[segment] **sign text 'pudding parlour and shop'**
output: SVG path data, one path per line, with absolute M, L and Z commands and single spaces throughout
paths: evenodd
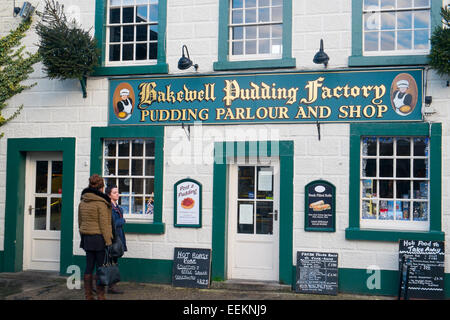
M 120 79 L 110 80 L 109 125 L 122 125 L 175 124 L 201 122 L 206 124 L 261 123 L 338 122 L 369 121 L 421 121 L 422 88 L 423 69 L 383 69 L 359 71 L 299 72 L 242 74 L 179 76 L 134 79 Z

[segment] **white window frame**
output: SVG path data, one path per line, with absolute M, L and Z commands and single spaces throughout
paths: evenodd
M 127 7 L 134 7 L 134 14 L 137 6 L 145 4 L 135 3 L 143 0 L 132 0 L 133 4 L 123 4 L 123 0 L 121 1 L 122 5 L 117 5 L 111 6 L 111 0 L 107 0 L 106 29 L 105 54 L 105 66 L 120 66 L 143 65 L 157 65 L 157 57 L 150 59 L 149 56 L 150 44 L 155 43 L 158 47 L 158 39 L 154 40 L 150 40 L 150 30 L 147 29 L 147 41 L 136 41 L 136 26 L 145 25 L 149 27 L 152 25 L 158 26 L 158 34 L 159 32 L 159 21 L 153 22 L 149 20 L 144 23 L 135 22 L 129 23 L 110 23 L 110 12 L 111 8 L 120 8 L 120 21 L 122 21 L 123 12 L 122 8 Z M 135 29 L 134 34 L 134 38 L 132 42 L 123 42 L 123 31 L 121 28 L 121 38 L 120 42 L 110 42 L 110 27 L 123 27 L 125 26 L 133 26 Z M 136 60 L 136 44 L 142 44 L 147 44 L 147 59 L 143 60 Z M 123 44 L 133 44 L 133 60 L 123 60 L 122 50 Z M 110 61 L 110 45 L 120 45 L 120 61 Z M 158 4 L 158 11 L 159 9 L 159 0 L 147 0 L 147 15 L 149 18 L 150 12 L 150 5 L 154 2 Z
M 362 51 L 364 56 L 377 56 L 384 55 L 388 56 L 415 55 L 425 55 L 429 54 L 431 45 L 430 40 L 432 30 L 431 25 L 431 0 L 429 0 L 428 6 L 407 8 L 403 8 L 383 9 L 374 7 L 372 8 L 364 9 L 364 2 L 362 8 Z M 405 29 L 405 31 L 411 31 L 411 37 L 412 49 L 408 50 L 381 50 L 381 42 L 379 38 L 383 31 L 380 29 L 381 23 L 381 13 L 386 12 L 408 12 L 422 11 L 427 10 L 429 15 L 428 38 L 428 49 L 414 49 L 414 30 L 425 30 L 424 28 L 414 29 L 414 21 L 411 22 L 411 29 Z M 366 30 L 366 26 L 365 15 L 368 13 L 373 13 L 376 20 L 375 24 L 379 27 L 373 31 L 374 32 L 378 33 L 378 50 L 374 51 L 365 51 L 365 36 L 367 32 L 371 32 Z M 394 32 L 395 34 L 394 44 L 397 49 L 397 39 L 398 31 L 402 30 L 397 28 L 397 19 L 395 19 L 395 25 L 394 29 L 384 31 Z M 411 19 L 414 19 L 413 14 Z
M 155 184 L 155 175 L 145 175 L 145 170 L 146 160 L 155 160 L 155 156 L 146 156 L 146 141 L 155 141 L 151 138 L 108 138 L 103 140 L 103 153 L 102 168 L 103 174 L 106 184 L 110 184 L 113 180 L 115 185 L 119 187 L 119 204 L 124 197 L 128 197 L 130 211 L 131 209 L 131 199 L 133 187 L 133 179 L 143 179 L 143 193 L 134 195 L 132 196 L 143 198 L 143 211 L 146 211 L 146 200 L 151 194 L 146 192 L 146 186 L 145 179 L 153 179 Z M 128 222 L 145 221 L 152 222 L 154 218 L 154 214 L 134 213 L 124 213 L 124 217 Z M 143 141 L 143 152 L 142 156 L 132 156 L 132 142 L 137 140 L 138 141 Z M 120 159 L 128 159 L 129 161 L 128 175 L 119 175 L 118 170 L 118 163 Z M 132 160 L 142 160 L 142 175 L 132 175 Z M 119 156 L 119 141 L 128 141 L 129 145 L 129 156 Z M 115 152 L 115 156 L 108 156 L 106 153 L 106 141 L 115 141 L 116 150 Z M 107 175 L 105 172 L 107 160 L 115 160 L 115 174 Z M 129 179 L 129 193 L 123 193 L 118 182 L 119 179 Z M 153 184 L 153 189 L 156 187 Z
M 430 151 L 430 143 L 429 138 L 425 137 L 411 136 L 361 136 L 360 143 L 361 143 L 360 152 L 360 193 L 359 197 L 360 201 L 359 205 L 360 211 L 360 229 L 381 229 L 390 230 L 413 231 L 428 231 L 430 226 Z M 396 220 L 396 209 L 394 205 L 394 220 L 387 220 L 378 219 L 378 214 L 376 219 L 363 219 L 363 202 L 366 200 L 375 200 L 377 213 L 380 209 L 380 201 L 400 201 L 409 202 L 410 217 L 410 221 L 402 220 Z M 410 159 L 411 163 L 410 168 L 411 172 L 410 177 L 402 178 L 396 176 L 396 159 Z M 423 202 L 427 203 L 427 221 L 413 221 L 413 202 Z M 422 181 L 427 182 L 428 186 L 427 193 L 427 199 L 416 199 L 412 193 L 414 181 Z M 412 162 L 416 159 L 426 159 L 427 173 L 425 178 L 414 178 L 413 173 L 414 167 Z M 393 138 L 393 156 L 379 156 L 380 146 L 379 138 Z M 380 198 L 379 180 L 393 180 L 393 198 Z M 380 166 L 379 168 L 380 159 L 393 159 L 393 177 L 380 177 Z M 376 172 L 376 177 L 369 177 L 363 176 L 363 161 L 366 159 L 377 159 Z M 397 181 L 410 181 L 410 185 L 411 195 L 409 199 L 397 198 Z M 410 138 L 410 156 L 397 156 L 397 139 Z M 428 151 L 425 156 L 414 156 L 414 138 L 422 138 L 427 139 L 427 144 L 426 148 Z M 363 197 L 364 188 L 363 181 L 369 179 L 376 180 L 377 186 L 376 197 Z M 364 138 L 373 138 L 377 138 L 377 152 L 375 156 L 364 155 Z
M 233 0 L 227 0 L 230 1 L 229 6 L 230 10 L 229 14 L 228 35 L 228 55 L 229 61 L 240 61 L 259 60 L 278 59 L 282 58 L 283 52 L 283 20 L 276 21 L 272 21 L 272 12 L 271 8 L 276 7 L 280 7 L 283 11 L 283 4 L 280 6 L 272 6 L 272 3 L 268 6 L 270 14 L 270 21 L 266 22 L 261 22 L 245 23 L 245 1 L 244 1 L 242 10 L 243 12 L 243 23 L 232 23 L 233 12 L 233 8 L 232 4 Z M 256 38 L 250 40 L 256 40 L 256 49 L 258 52 L 259 42 L 261 40 L 270 40 L 270 50 L 272 50 L 272 40 L 280 40 L 280 49 L 278 53 L 260 54 L 245 54 L 245 42 L 249 39 L 246 39 L 244 34 L 242 39 L 243 47 L 243 55 L 233 55 L 233 43 L 238 41 L 233 41 L 233 28 L 236 27 L 251 27 L 253 26 L 257 28 L 261 26 L 271 26 L 274 25 L 281 25 L 282 33 L 280 38 L 273 38 L 272 35 L 268 38 L 260 39 L 257 32 Z M 256 19 L 258 22 L 259 11 L 258 9 L 260 8 L 257 0 L 256 12 L 257 16 Z

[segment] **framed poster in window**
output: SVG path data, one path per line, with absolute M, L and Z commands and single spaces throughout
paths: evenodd
M 187 178 L 176 182 L 174 186 L 174 227 L 186 227 L 201 228 L 202 224 L 202 185 L 195 180 Z

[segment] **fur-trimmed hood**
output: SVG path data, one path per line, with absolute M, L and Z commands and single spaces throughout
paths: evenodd
M 81 200 L 88 201 L 97 201 L 101 199 L 95 199 L 98 197 L 105 201 L 110 207 L 111 205 L 111 200 L 109 196 L 102 192 L 98 190 L 90 188 L 86 188 L 82 191 L 81 196 Z

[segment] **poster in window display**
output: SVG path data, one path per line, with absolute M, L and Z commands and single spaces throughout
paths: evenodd
M 202 184 L 190 178 L 178 181 L 174 186 L 174 227 L 187 227 L 200 228 L 202 223 L 201 219 L 202 215 Z

